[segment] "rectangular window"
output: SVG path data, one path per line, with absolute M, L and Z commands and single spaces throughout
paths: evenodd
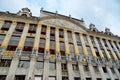
M 74 80 L 80 80 L 80 77 L 74 77 Z
M 61 67 L 63 71 L 67 71 L 67 64 L 63 63 L 61 63 Z
M 69 80 L 68 77 L 62 77 L 62 80 Z
M 39 69 L 43 69 L 44 65 L 45 64 L 41 61 L 37 61 L 36 64 L 36 68 Z
M 106 67 L 102 67 L 104 73 L 107 73 L 107 71 Z
M 78 71 L 79 70 L 78 65 L 79 64 L 72 64 L 73 70 Z
M 120 73 L 120 69 L 118 69 L 119 74 Z
M 91 80 L 91 78 L 86 78 L 86 80 Z
M 67 31 L 68 37 L 68 39 L 72 39 L 72 36 L 71 31 Z
M 99 72 L 99 70 L 97 66 L 93 66 L 95 72 Z
M 41 32 L 41 34 L 46 35 L 46 26 L 44 25 L 42 25 Z
M 101 78 L 97 78 L 96 80 L 103 80 Z
M 90 70 L 89 69 L 88 65 L 83 65 L 84 72 L 85 70 L 86 72 Z
M 59 36 L 60 38 L 64 38 L 64 34 L 62 29 L 59 29 Z
M 54 76 L 49 76 L 49 80 L 56 80 L 56 77 Z
M 70 51 L 71 57 L 74 57 L 75 56 L 74 45 L 73 44 L 69 44 Z
M 90 36 L 91 42 L 92 44 L 96 44 L 95 43 L 93 36 Z
M 16 27 L 15 30 L 17 32 L 22 32 L 24 28 L 25 24 L 26 23 L 18 22 Z
M 0 67 L 10 67 L 11 61 L 12 60 L 6 59 L 1 59 L 0 62 Z
M 23 68 L 29 68 L 30 64 L 30 61 L 28 60 L 20 60 L 19 63 L 18 67 Z
M 113 68 L 111 68 L 111 71 L 114 75 L 115 73 L 115 72 Z
M 42 80 L 42 76 L 40 75 L 35 75 L 35 79 L 33 80 Z
M 1 29 L 2 30 L 9 30 L 10 27 L 12 23 L 12 21 L 5 21 Z
M 0 80 L 6 80 L 6 75 L 0 75 Z
M 50 70 L 55 70 L 56 69 L 56 65 L 55 62 L 50 62 L 49 66 Z
M 37 25 L 33 24 L 30 24 L 29 28 L 28 33 L 35 33 L 36 31 Z
M 0 47 L 5 37 L 5 35 L 1 35 L 0 33 Z
M 15 76 L 14 80 L 25 80 L 25 75 L 15 75 Z

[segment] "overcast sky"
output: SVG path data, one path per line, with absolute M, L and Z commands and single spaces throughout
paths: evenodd
M 104 31 L 105 27 L 111 28 L 110 29 L 113 33 L 120 36 L 120 0 L 0 0 L 0 11 L 8 11 L 12 13 L 17 13 L 20 9 L 24 7 L 27 7 L 32 10 L 31 11 L 33 16 L 38 16 L 39 18 L 40 12 L 41 7 L 45 8 L 43 9 L 48 11 L 55 12 L 57 10 L 59 14 L 67 15 L 71 14 L 72 17 L 79 19 L 84 18 L 84 19 L 86 26 L 87 27 L 88 27 L 90 23 L 94 23 L 99 31 Z

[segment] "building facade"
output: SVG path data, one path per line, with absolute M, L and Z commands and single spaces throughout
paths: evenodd
M 17 13 L 16 14 L 7 12 L 0 12 L 0 80 L 120 80 L 120 37 L 119 37 L 115 35 L 110 32 L 110 29 L 106 28 L 104 32 L 102 31 L 97 30 L 97 29 L 94 24 L 91 23 L 88 30 L 86 27 L 83 19 L 78 20 L 78 19 L 73 18 L 70 16 L 66 16 L 59 14 L 56 11 L 55 13 L 46 11 L 42 9 L 40 11 L 40 17 L 36 17 L 31 15 L 33 14 L 31 12 L 28 8 L 24 8 Z

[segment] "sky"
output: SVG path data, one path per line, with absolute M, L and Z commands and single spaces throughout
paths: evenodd
M 90 23 L 91 23 L 95 24 L 96 28 L 100 31 L 104 31 L 106 27 L 110 29 L 110 30 L 113 34 L 118 35 L 120 36 L 120 0 L 0 0 L 0 11 L 8 11 L 12 13 L 17 13 L 21 8 L 28 7 L 31 11 L 33 16 L 35 16 L 39 17 L 40 15 L 40 10 L 42 6 L 44 9 L 44 10 L 52 12 L 58 11 L 58 13 L 64 15 L 69 16 L 70 13 L 71 17 L 79 19 L 83 18 L 85 22 L 87 28 L 88 28 Z

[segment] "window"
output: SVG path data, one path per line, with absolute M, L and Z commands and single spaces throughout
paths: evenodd
M 14 80 L 25 80 L 25 75 L 15 75 L 15 76 Z
M 79 70 L 78 65 L 79 64 L 72 64 L 73 70 L 78 71 Z
M 6 75 L 0 75 L 0 80 L 6 80 Z
M 97 78 L 97 80 L 103 80 L 101 78 Z
M 62 80 L 69 80 L 68 77 L 62 77 Z
M 107 80 L 112 80 L 108 78 L 107 78 Z
M 68 34 L 68 38 L 71 39 L 72 39 L 72 36 L 71 31 L 68 31 L 67 34 Z
M 46 33 L 46 26 L 44 25 L 42 25 L 41 34 L 45 35 Z
M 80 44 L 81 43 L 79 33 L 76 33 L 75 35 L 77 42 L 77 44 Z
M 60 29 L 59 32 L 59 36 L 60 38 L 64 38 L 64 34 L 62 29 Z
M 115 73 L 115 72 L 113 68 L 111 68 L 111 71 L 114 75 Z
M 60 42 L 60 52 L 62 56 L 65 56 L 65 46 L 64 42 Z
M 90 70 L 89 69 L 88 65 L 83 65 L 84 72 L 85 70 L 86 72 Z
M 37 61 L 36 64 L 36 68 L 39 69 L 43 69 L 44 65 L 45 64 L 41 61 Z
M 1 59 L 0 62 L 0 67 L 10 67 L 11 61 L 12 60 L 6 59 Z
M 86 44 L 88 42 L 87 38 L 85 34 L 83 34 L 83 37 Z
M 92 44 L 96 44 L 95 43 L 93 36 L 90 36 L 91 42 Z
M 18 21 L 16 28 L 14 29 L 18 32 L 22 32 L 24 28 L 25 23 L 19 22 Z
M 67 64 L 63 63 L 61 63 L 61 67 L 63 71 L 66 71 L 67 69 Z
M 74 77 L 74 80 L 80 80 L 80 78 L 78 77 Z
M 10 27 L 12 22 L 10 21 L 5 21 L 1 29 L 4 30 L 9 30 Z
M 5 35 L 0 35 L 0 45 L 1 45 L 5 37 Z
M 105 39 L 103 39 L 103 44 L 104 42 L 105 47 L 109 47 L 108 46 Z
M 97 48 L 93 48 L 95 49 L 95 52 L 98 58 L 99 57 L 100 59 L 100 55 L 99 52 Z
M 29 60 L 20 60 L 18 67 L 23 68 L 29 68 L 30 62 Z
M 95 72 L 99 72 L 98 67 L 97 66 L 93 66 Z
M 52 70 L 56 69 L 56 65 L 55 62 L 50 62 L 49 66 L 50 70 Z
M 56 80 L 56 77 L 54 76 L 49 76 L 49 80 Z
M 86 78 L 86 80 L 91 80 L 91 78 Z
M 35 75 L 35 79 L 33 80 L 42 80 L 42 76 L 40 75 Z
M 39 48 L 39 53 L 44 53 L 45 43 L 45 39 L 40 38 L 42 39 L 40 39 Z
M 53 54 L 54 56 L 55 52 L 55 41 L 50 41 L 50 54 Z
M 55 36 L 55 28 L 51 28 L 50 32 L 50 36 Z
M 37 25 L 33 24 L 30 24 L 28 32 L 31 33 L 35 33 L 36 31 L 37 26 L 36 28 Z
M 118 69 L 119 74 L 120 73 L 120 69 Z
M 102 68 L 105 74 L 106 72 L 107 74 L 107 70 L 106 67 L 102 67 Z

